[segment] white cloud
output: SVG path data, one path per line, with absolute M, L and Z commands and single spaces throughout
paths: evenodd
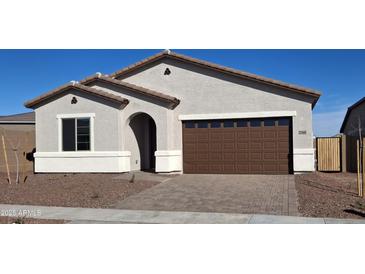
M 332 112 L 318 113 L 314 113 L 313 116 L 313 128 L 314 134 L 316 137 L 323 136 L 332 136 L 339 133 L 341 125 L 346 113 L 346 109 L 341 111 Z

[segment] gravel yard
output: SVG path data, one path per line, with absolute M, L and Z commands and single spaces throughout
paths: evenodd
M 5 174 L 0 174 L 0 203 L 7 204 L 15 204 L 38 205 L 51 206 L 74 207 L 106 208 L 113 207 L 113 204 L 129 196 L 140 192 L 159 183 L 154 181 L 135 180 L 131 183 L 128 179 L 117 178 L 118 174 L 29 174 L 25 182 L 8 184 Z
M 365 218 L 365 210 L 359 204 L 365 205 L 365 199 L 357 196 L 357 192 L 356 173 L 327 173 L 318 172 L 310 174 L 295 175 L 296 188 L 298 193 L 299 205 L 299 211 L 303 216 L 318 217 L 351 218 Z
M 0 173 L 0 203 L 7 204 L 17 204 L 70 207 L 113 208 L 115 204 L 130 196 L 141 192 L 158 184 L 160 182 L 147 179 L 137 179 L 130 181 L 130 177 L 118 174 L 29 174 L 25 182 L 9 184 L 6 180 L 6 176 Z M 317 173 L 295 175 L 295 186 L 298 195 L 299 211 L 302 216 L 315 217 L 354 218 L 365 218 L 365 199 L 357 196 L 356 174 L 352 173 Z M 26 223 L 64 223 L 64 220 L 41 220 L 24 218 L 20 220 L 16 218 L 0 217 L 0 223 L 12 223 L 17 220 Z

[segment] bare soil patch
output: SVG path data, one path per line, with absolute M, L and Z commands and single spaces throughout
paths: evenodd
M 140 192 L 157 184 L 159 182 L 136 180 L 133 183 L 125 179 L 114 179 L 118 174 L 29 174 L 25 182 L 8 184 L 5 174 L 0 174 L 0 203 L 7 204 L 41 205 L 46 206 L 77 207 L 100 208 L 110 208 L 117 202 L 124 199 L 129 196 Z
M 357 192 L 356 173 L 329 173 L 315 172 L 317 173 L 307 174 L 295 175 L 296 188 L 298 193 L 299 205 L 299 211 L 303 216 L 318 217 L 349 218 L 365 218 L 365 206 L 365 199 L 358 197 Z

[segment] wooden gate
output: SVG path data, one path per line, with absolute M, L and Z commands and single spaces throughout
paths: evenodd
M 318 171 L 337 171 L 337 172 L 341 171 L 341 137 L 322 137 L 317 139 L 317 167 Z

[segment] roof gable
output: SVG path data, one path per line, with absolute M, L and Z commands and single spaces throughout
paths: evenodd
M 76 90 L 102 98 L 119 104 L 123 106 L 127 105 L 129 102 L 128 100 L 122 97 L 112 94 L 93 88 L 81 84 L 75 83 L 70 83 L 65 85 L 44 94 L 29 101 L 25 102 L 25 107 L 29 108 L 33 108 L 35 107 L 46 100 L 58 95 L 61 94 L 65 93 L 71 90 Z
M 280 81 L 238 70 L 226 67 L 209 62 L 201 60 L 166 50 L 155 55 L 145 59 L 130 66 L 124 68 L 110 75 L 113 78 L 117 78 L 126 75 L 139 69 L 147 65 L 166 58 L 180 61 L 185 62 L 213 70 L 218 72 L 227 74 L 242 78 L 261 83 L 285 89 L 290 91 L 307 95 L 313 97 L 312 108 L 316 104 L 321 94 L 317 91 L 295 85 L 290 84 Z
M 79 82 L 84 85 L 89 85 L 96 82 L 102 82 L 110 84 L 127 89 L 127 90 L 140 94 L 150 97 L 151 97 L 164 102 L 168 104 L 171 109 L 175 108 L 180 102 L 180 100 L 174 97 L 155 91 L 145 88 L 128 83 L 120 80 L 109 77 L 105 75 L 100 74 L 96 74 L 81 81 Z
M 341 126 L 340 131 L 342 133 L 344 133 L 345 128 L 347 121 L 348 120 L 352 110 L 356 108 L 362 104 L 363 103 L 365 103 L 365 97 L 364 97 L 358 101 L 349 107 L 348 107 L 345 117 Z

